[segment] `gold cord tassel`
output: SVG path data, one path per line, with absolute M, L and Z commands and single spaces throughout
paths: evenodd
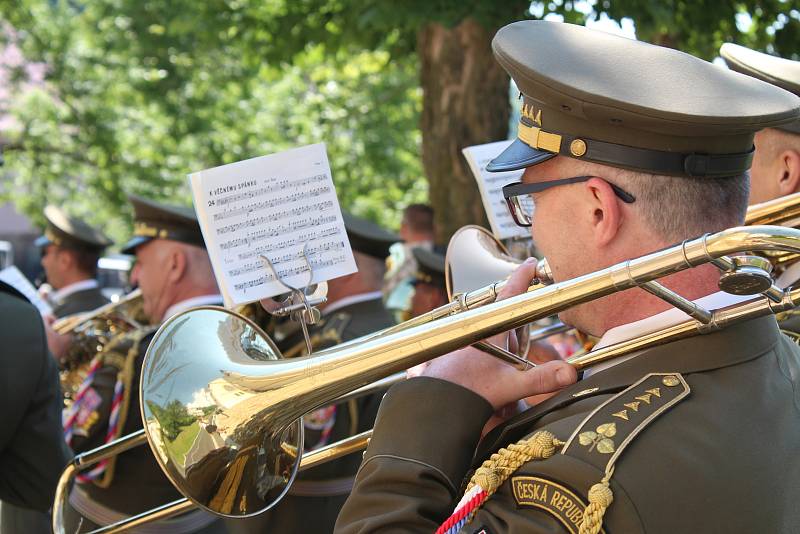
M 600 483 L 593 485 L 588 492 L 588 497 L 589 503 L 584 511 L 583 518 L 579 528 L 579 534 L 597 534 L 602 527 L 603 517 L 606 510 L 613 501 L 613 493 L 609 485 L 609 481 L 613 472 L 613 468 L 612 471 L 607 473 Z
M 487 492 L 487 500 L 503 483 L 507 478 L 526 462 L 533 460 L 541 460 L 551 457 L 555 452 L 557 448 L 566 444 L 558 439 L 551 433 L 546 431 L 540 431 L 531 436 L 496 452 L 479 467 L 471 478 L 467 487 L 467 491 L 477 484 Z

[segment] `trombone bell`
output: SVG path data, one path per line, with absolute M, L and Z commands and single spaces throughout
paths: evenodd
M 162 326 L 148 352 L 148 364 L 142 374 L 140 403 L 144 426 L 152 450 L 163 470 L 175 487 L 197 505 L 215 514 L 231 517 L 246 517 L 262 512 L 279 500 L 287 490 L 297 471 L 303 439 L 302 419 L 287 421 L 285 425 L 264 425 L 259 413 L 264 410 L 255 402 L 263 399 L 248 376 L 256 366 L 282 359 L 281 355 L 270 339 L 253 323 L 222 308 L 206 307 L 172 319 Z M 180 380 L 173 379 L 180 373 Z

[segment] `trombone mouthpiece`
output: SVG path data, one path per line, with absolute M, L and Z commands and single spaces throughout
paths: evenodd
M 536 271 L 536 276 L 542 284 L 549 284 L 553 283 L 552 273 L 547 260 L 544 258 L 538 261 Z

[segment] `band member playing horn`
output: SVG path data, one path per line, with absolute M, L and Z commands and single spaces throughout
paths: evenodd
M 173 314 L 194 306 L 222 303 L 193 208 L 163 204 L 131 195 L 135 214 L 134 235 L 124 247 L 123 252 L 137 255 L 130 281 L 141 289 L 143 312 L 152 324 L 158 325 Z M 92 362 L 89 374 L 64 417 L 65 433 L 68 441 L 76 453 L 91 449 L 142 428 L 138 389 L 140 370 L 145 353 L 156 327 L 131 332 L 114 340 Z M 149 450 L 139 448 L 111 459 L 80 475 L 69 499 L 72 510 L 67 509 L 65 517 L 68 532 L 76 532 L 80 521 L 84 531 L 111 523 L 180 497 L 158 466 Z M 223 525 L 213 516 L 201 511 L 194 511 L 179 517 L 161 521 L 150 527 L 175 534 L 193 532 L 217 532 Z M 179 420 L 181 413 L 170 413 L 164 417 Z M 194 436 L 186 435 L 185 439 L 190 446 Z
M 337 521 L 336 532 L 602 532 L 800 532 L 800 468 L 795 460 L 800 442 L 800 349 L 780 334 L 774 317 L 766 316 L 634 353 L 587 369 L 579 381 L 571 365 L 556 360 L 522 372 L 470 347 L 434 359 L 422 375 L 392 387 L 384 399 L 352 492 Z M 493 172 L 526 168 L 521 183 L 505 186 L 504 194 L 517 224 L 530 226 L 538 249 L 547 257 L 554 281 L 569 280 L 702 234 L 743 223 L 754 132 L 800 118 L 800 100 L 788 92 L 678 52 L 573 25 L 529 20 L 501 28 L 492 43 L 496 57 L 520 88 L 524 104 L 516 141 L 488 166 Z M 638 337 L 687 320 L 687 315 L 654 295 L 668 288 L 688 299 L 671 301 L 717 310 L 744 298 L 718 291 L 720 272 L 709 264 L 666 275 L 659 286 L 626 290 L 575 306 L 560 314 L 562 321 L 599 338 L 598 347 Z M 521 399 L 550 392 L 552 396 L 480 435 L 492 414 Z M 537 275 L 537 262 L 527 261 L 512 275 L 501 296 L 506 299 L 524 291 Z M 497 335 L 494 344 L 506 345 L 505 337 Z
M 312 348 L 316 352 L 388 327 L 394 324 L 393 316 L 383 306 L 381 288 L 389 248 L 399 237 L 373 223 L 345 212 L 342 216 L 358 269 L 356 273 L 328 281 L 328 302 L 322 306 L 322 319 L 309 329 Z M 273 508 L 251 519 L 234 519 L 225 522 L 230 533 L 279 532 L 283 533 L 320 532 L 331 532 L 337 516 L 351 488 L 359 462 L 358 455 L 350 455 L 300 474 L 286 496 Z M 304 417 L 305 450 L 310 451 L 372 428 L 383 391 L 318 409 Z M 297 333 L 281 342 L 280 347 L 287 358 L 306 355 L 306 344 L 301 332 Z

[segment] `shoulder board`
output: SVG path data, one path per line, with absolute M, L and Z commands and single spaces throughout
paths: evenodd
M 609 473 L 624 450 L 643 430 L 671 408 L 689 395 L 690 388 L 680 373 L 653 373 L 647 375 L 631 386 L 602 404 L 591 413 L 572 434 L 561 452 L 583 460 Z

